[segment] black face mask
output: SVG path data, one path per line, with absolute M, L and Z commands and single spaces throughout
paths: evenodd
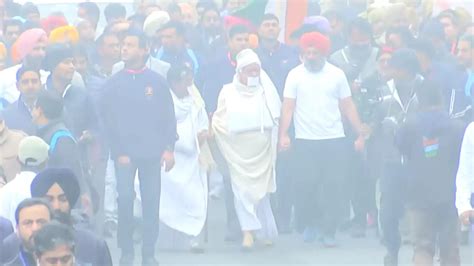
M 370 44 L 364 44 L 362 45 L 350 45 L 349 47 L 351 55 L 351 57 L 355 57 L 354 58 L 359 60 L 366 59 L 371 55 L 372 49 L 372 45 Z
M 54 210 L 53 215 L 53 217 L 54 219 L 62 224 L 69 225 L 73 225 L 73 220 L 70 213 L 64 213 L 58 210 Z

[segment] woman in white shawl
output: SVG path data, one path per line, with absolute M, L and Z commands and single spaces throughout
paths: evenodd
M 177 121 L 177 131 L 179 138 L 175 145 L 175 167 L 169 172 L 162 171 L 160 214 L 160 221 L 168 227 L 191 238 L 190 248 L 194 251 L 198 251 L 202 249 L 197 237 L 201 234 L 207 217 L 207 198 L 208 190 L 206 169 L 199 164 L 200 147 L 208 137 L 209 124 L 203 101 L 197 90 L 193 85 L 193 70 L 186 66 L 173 66 L 168 73 L 168 81 L 171 87 L 171 93 L 174 103 L 175 113 Z M 183 244 L 187 246 L 188 242 Z
M 275 177 L 276 141 L 275 136 L 281 103 L 275 87 L 269 77 L 261 68 L 261 64 L 257 54 L 250 49 L 246 49 L 238 54 L 236 72 L 233 82 L 224 86 L 220 93 L 217 108 L 212 120 L 212 129 L 218 145 L 227 163 L 229 168 L 236 212 L 240 223 L 243 236 L 242 249 L 247 250 L 254 246 L 254 234 L 263 239 L 267 244 L 271 244 L 271 240 L 278 235 L 268 195 L 276 191 Z

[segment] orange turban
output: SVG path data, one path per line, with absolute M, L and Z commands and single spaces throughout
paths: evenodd
M 5 58 L 7 55 L 7 50 L 4 44 L 0 42 L 0 56 L 2 59 L 6 59 Z
M 302 50 L 304 50 L 310 47 L 313 47 L 317 49 L 321 54 L 325 55 L 329 55 L 331 48 L 331 44 L 330 39 L 326 36 L 318 32 L 308 32 L 310 33 L 305 33 L 300 39 L 299 43 Z
M 49 37 L 49 41 L 52 43 L 66 43 L 75 44 L 79 42 L 79 34 L 76 28 L 72 26 L 64 26 L 55 29 L 50 33 Z

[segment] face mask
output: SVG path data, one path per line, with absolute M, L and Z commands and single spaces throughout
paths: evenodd
M 258 87 L 260 84 L 260 77 L 256 76 L 258 77 L 248 77 L 247 80 L 247 86 L 250 87 Z

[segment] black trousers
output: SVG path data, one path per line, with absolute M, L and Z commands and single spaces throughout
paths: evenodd
M 334 236 L 341 217 L 340 213 L 342 202 L 343 182 L 346 171 L 346 157 L 349 147 L 345 137 L 340 139 L 320 140 L 306 140 L 296 139 L 294 147 L 295 157 L 294 167 L 298 170 L 295 176 L 294 190 L 295 200 L 295 208 L 298 228 L 315 227 L 319 228 L 325 236 Z
M 156 241 L 157 241 L 159 229 L 159 214 L 161 183 L 161 168 L 159 159 L 149 160 L 135 160 L 132 158 L 131 163 L 126 165 L 115 162 L 118 198 L 118 233 L 117 231 L 118 245 L 123 253 L 134 254 L 134 243 L 133 239 L 134 225 L 133 207 L 135 198 L 134 185 L 135 174 L 137 170 L 140 183 L 140 189 L 142 205 L 143 227 L 142 257 L 149 257 L 154 255 Z
M 238 235 L 241 233 L 240 224 L 236 213 L 234 201 L 234 195 L 232 189 L 231 178 L 226 159 L 223 156 L 219 148 L 215 139 L 207 141 L 208 142 L 212 156 L 217 165 L 219 172 L 223 175 L 224 195 L 226 210 L 227 233 Z
M 293 151 L 291 150 L 279 154 L 277 159 L 276 166 L 276 174 L 277 190 L 273 198 L 276 220 L 279 231 L 282 230 L 290 230 L 290 226 L 292 214 L 292 208 L 294 203 L 293 182 L 294 171 L 295 169 L 293 166 Z
M 365 227 L 367 223 L 367 214 L 376 211 L 375 200 L 375 193 L 376 179 L 370 175 L 369 166 L 370 162 L 360 153 L 352 150 L 349 155 L 347 174 L 347 182 L 345 182 L 348 193 L 354 214 L 354 218 L 353 219 L 354 225 Z
M 407 184 L 403 166 L 399 163 L 385 163 L 382 177 L 380 181 L 381 198 L 380 207 L 380 221 L 384 239 L 384 243 L 388 252 L 394 255 L 398 255 L 401 243 L 401 238 L 399 228 L 399 223 L 404 213 L 406 203 L 405 200 L 406 192 L 405 194 Z

